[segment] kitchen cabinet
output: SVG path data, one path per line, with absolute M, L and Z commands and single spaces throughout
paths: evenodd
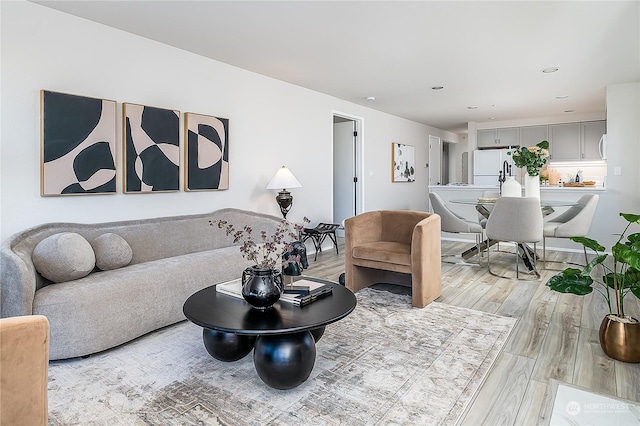
M 581 160 L 581 123 L 567 123 L 563 124 L 557 124 L 549 125 L 550 161 L 577 161 Z
M 514 128 L 487 129 L 477 130 L 477 148 L 500 148 L 518 145 L 519 135 L 519 128 Z
M 549 139 L 550 145 L 551 161 L 587 161 L 602 160 L 600 149 L 600 140 L 606 129 L 606 121 L 597 121 L 549 125 Z
M 546 139 L 550 143 L 550 160 L 556 162 L 602 160 L 600 142 L 602 135 L 606 133 L 606 121 L 601 119 L 596 121 L 580 122 L 527 126 L 511 128 L 482 129 L 477 131 L 477 145 L 478 149 L 489 148 L 504 148 L 518 145 L 530 147 L 535 145 Z
M 524 146 L 534 146 L 541 142 L 545 140 L 549 141 L 548 130 L 548 125 L 538 125 L 536 126 L 532 126 L 520 127 L 520 141 L 519 145 Z
M 606 121 L 592 121 L 590 122 L 585 122 L 581 123 L 582 144 L 581 149 L 581 160 L 589 161 L 598 160 L 602 160 L 602 154 L 600 150 L 600 142 L 602 135 L 606 133 Z

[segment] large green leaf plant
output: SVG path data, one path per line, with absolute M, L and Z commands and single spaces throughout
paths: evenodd
M 592 260 L 581 270 L 574 268 L 567 268 L 549 279 L 546 285 L 555 291 L 580 295 L 590 294 L 594 290 L 598 291 L 605 299 L 608 305 L 610 314 L 634 322 L 639 321 L 631 318 L 624 312 L 624 299 L 630 293 L 640 299 L 640 233 L 629 234 L 624 241 L 625 236 L 632 224 L 640 224 L 640 215 L 636 214 L 619 213 L 628 223 L 615 244 L 611 249 L 611 255 L 605 253 L 605 248 L 595 240 L 585 237 L 571 237 L 572 240 L 595 252 L 597 256 Z M 610 255 L 614 260 L 607 261 Z M 611 300 L 615 303 L 615 311 Z M 594 282 L 599 286 L 593 287 Z M 592 279 L 595 275 L 599 279 Z M 597 274 L 598 269 L 601 273 Z

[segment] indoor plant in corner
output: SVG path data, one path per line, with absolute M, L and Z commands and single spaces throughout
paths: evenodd
M 600 327 L 599 336 L 602 349 L 609 357 L 626 362 L 640 362 L 640 321 L 626 314 L 624 308 L 625 296 L 640 298 L 640 233 L 631 234 L 624 240 L 626 234 L 632 224 L 640 224 L 640 214 L 619 213 L 628 223 L 611 250 L 611 255 L 604 253 L 605 248 L 596 241 L 585 237 L 574 237 L 570 239 L 596 252 L 597 256 L 582 269 L 568 268 L 550 278 L 546 285 L 555 291 L 580 295 L 586 295 L 596 290 L 606 299 L 609 309 L 609 314 L 605 316 Z M 591 287 L 595 282 L 598 287 Z M 601 275 L 596 272 L 601 270 Z
M 278 301 L 284 288 L 281 270 L 281 265 L 300 261 L 299 257 L 294 255 L 283 258 L 283 253 L 292 251 L 291 243 L 297 240 L 304 225 L 310 221 L 305 217 L 302 224 L 292 224 L 285 220 L 281 221 L 273 234 L 268 235 L 266 231 L 261 231 L 259 241 L 254 240 L 253 229 L 246 224 L 242 229 L 237 229 L 231 224 L 224 220 L 210 221 L 210 226 L 216 226 L 220 229 L 225 229 L 226 235 L 233 237 L 233 243 L 241 243 L 239 248 L 244 258 L 254 262 L 254 265 L 245 269 L 242 274 L 242 297 L 254 308 L 264 310 L 269 308 Z

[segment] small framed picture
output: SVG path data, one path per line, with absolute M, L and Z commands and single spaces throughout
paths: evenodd
M 392 143 L 392 182 L 415 182 L 415 149 L 413 146 L 399 143 Z

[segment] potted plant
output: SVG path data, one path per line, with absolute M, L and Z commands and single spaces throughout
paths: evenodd
M 285 220 L 281 221 L 273 234 L 269 235 L 264 231 L 260 231 L 260 237 L 257 242 L 253 235 L 253 229 L 246 224 L 242 229 L 237 229 L 231 224 L 224 220 L 210 221 L 210 226 L 216 226 L 220 229 L 224 229 L 227 236 L 232 235 L 234 243 L 240 243 L 239 248 L 244 258 L 254 262 L 253 266 L 245 269 L 242 274 L 242 294 L 244 298 L 252 307 L 262 310 L 269 308 L 279 299 L 283 289 L 283 280 L 280 266 L 300 261 L 299 255 L 293 254 L 283 259 L 284 252 L 293 252 L 291 243 L 297 240 L 304 225 L 310 221 L 305 217 L 302 224 L 292 224 Z
M 514 164 L 518 167 L 527 170 L 523 178 L 525 189 L 525 196 L 540 198 L 540 172 L 546 163 L 549 156 L 549 142 L 544 140 L 534 146 L 530 147 L 526 147 L 516 146 L 514 150 L 507 153 L 512 156 Z
M 547 283 L 551 290 L 579 295 L 589 294 L 594 290 L 598 291 L 606 300 L 609 310 L 602 322 L 599 333 L 601 347 L 608 356 L 621 361 L 630 362 L 640 362 L 640 321 L 626 314 L 624 307 L 625 296 L 640 298 L 640 233 L 633 233 L 624 238 L 632 224 L 640 224 L 640 214 L 619 213 L 628 223 L 611 250 L 611 254 L 604 253 L 605 248 L 596 241 L 585 237 L 571 237 L 572 240 L 596 252 L 596 257 L 581 270 L 574 268 L 567 268 L 549 279 Z

